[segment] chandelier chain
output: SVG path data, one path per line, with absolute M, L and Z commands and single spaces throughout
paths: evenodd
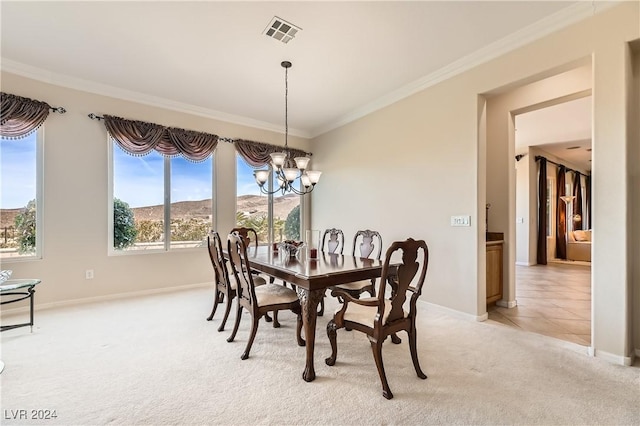
M 285 151 L 288 147 L 288 68 L 285 68 Z

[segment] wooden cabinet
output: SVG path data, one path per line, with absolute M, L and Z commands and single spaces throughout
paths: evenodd
M 503 247 L 504 243 L 502 233 L 487 233 L 486 252 L 486 303 L 490 304 L 494 303 L 502 298 L 503 290 Z

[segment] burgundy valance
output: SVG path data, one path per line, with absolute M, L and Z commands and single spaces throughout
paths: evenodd
M 44 122 L 48 116 L 51 109 L 59 110 L 56 108 L 52 108 L 48 103 L 19 96 L 2 92 L 0 92 L 0 135 L 5 138 L 14 139 L 24 138 L 38 129 Z M 64 112 L 64 109 L 60 108 L 60 112 Z
M 260 167 L 269 164 L 271 159 L 270 154 L 276 152 L 282 152 L 285 147 L 258 142 L 239 139 L 233 141 L 236 150 L 245 161 L 252 167 Z M 302 157 L 310 155 L 304 151 L 297 149 L 287 148 L 290 160 L 296 157 Z
M 131 155 L 140 156 L 148 154 L 151 150 L 155 150 L 162 155 L 170 157 L 181 155 L 191 161 L 198 162 L 206 160 L 213 152 L 217 146 L 219 137 L 213 134 L 163 126 L 157 124 L 120 118 L 104 114 L 104 122 L 108 133 L 121 148 Z

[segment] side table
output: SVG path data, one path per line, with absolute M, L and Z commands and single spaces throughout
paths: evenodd
M 1 300 L 0 305 L 18 302 L 22 300 L 29 299 L 30 305 L 30 318 L 29 322 L 9 325 L 4 325 L 0 326 L 0 331 L 4 331 L 25 326 L 30 326 L 32 331 L 34 320 L 34 300 L 35 286 L 39 284 L 42 281 L 39 279 L 11 279 L 0 284 L 0 298 L 2 299 L 9 298 L 9 300 Z

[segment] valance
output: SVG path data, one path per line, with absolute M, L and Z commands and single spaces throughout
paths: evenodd
M 152 123 L 130 120 L 104 114 L 104 122 L 108 133 L 121 148 L 131 155 L 140 156 L 148 154 L 151 150 L 155 150 L 162 155 L 170 157 L 181 155 L 189 160 L 199 162 L 206 160 L 213 152 L 217 146 L 219 137 L 217 135 L 177 128 L 163 126 Z
M 239 139 L 233 141 L 236 150 L 245 161 L 252 167 L 260 167 L 269 164 L 271 158 L 269 154 L 283 151 L 285 147 L 258 142 Z M 289 159 L 306 156 L 310 154 L 298 149 L 287 148 L 289 155 Z M 290 166 L 295 168 L 295 165 Z
M 38 129 L 44 122 L 49 114 L 50 110 L 62 113 L 66 112 L 62 107 L 57 108 L 51 107 L 48 103 L 19 96 L 2 92 L 0 92 L 0 135 L 5 138 L 14 139 L 24 138 Z

